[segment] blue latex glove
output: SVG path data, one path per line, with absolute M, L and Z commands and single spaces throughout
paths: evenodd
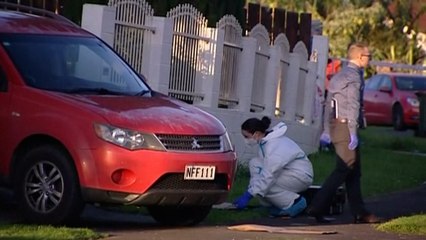
M 356 134 L 350 134 L 350 142 L 348 146 L 349 149 L 352 150 L 356 149 L 356 148 L 358 145 L 358 138 Z
M 320 145 L 322 146 L 326 146 L 331 143 L 331 139 L 329 134 L 324 132 L 324 133 L 321 134 L 320 139 Z
M 246 208 L 249 202 L 253 197 L 247 190 L 246 192 L 234 201 L 233 203 L 236 207 L 238 209 L 242 209 Z

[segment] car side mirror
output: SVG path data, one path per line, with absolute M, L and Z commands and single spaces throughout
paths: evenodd
M 142 74 L 140 73 L 138 73 L 138 75 L 146 84 L 147 80 L 146 77 Z
M 388 86 L 381 86 L 379 89 L 379 91 L 384 92 L 391 93 L 392 91 L 392 89 Z

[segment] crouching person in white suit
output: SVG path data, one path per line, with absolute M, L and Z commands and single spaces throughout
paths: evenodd
M 271 120 L 267 117 L 263 117 L 262 120 L 255 118 L 251 118 L 245 121 L 241 127 L 242 134 L 247 144 L 258 147 L 259 151 L 259 157 L 254 158 L 249 162 L 250 174 L 250 181 L 247 191 L 233 202 L 237 209 L 242 209 L 246 208 L 249 202 L 254 196 L 259 197 L 260 203 L 265 206 L 269 207 L 271 216 L 287 216 L 294 217 L 301 213 L 307 207 L 306 199 L 298 193 L 305 191 L 312 184 L 313 178 L 313 169 L 310 161 L 302 149 L 292 140 L 285 136 L 287 128 L 286 124 L 281 122 L 276 125 L 272 129 L 268 130 Z

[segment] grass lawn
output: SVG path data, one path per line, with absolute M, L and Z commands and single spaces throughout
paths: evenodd
M 102 238 L 107 236 L 102 234 L 97 233 L 92 230 L 85 228 L 78 228 L 58 227 L 48 226 L 26 225 L 19 225 L 0 225 L 0 239 L 9 240 L 25 240 L 29 239 L 34 240 L 93 240 Z
M 364 197 L 369 197 L 417 186 L 426 181 L 426 138 L 419 138 L 404 132 L 394 132 L 391 128 L 383 127 L 370 127 L 360 131 L 361 156 L 362 172 L 362 189 Z M 314 169 L 315 176 L 314 181 L 315 184 L 321 184 L 333 168 L 335 163 L 333 152 L 318 152 L 310 156 Z
M 426 214 L 422 214 L 424 215 L 417 215 L 406 217 L 401 217 L 382 224 L 378 225 L 377 229 L 381 231 L 388 232 L 392 232 L 402 234 L 421 235 L 426 236 Z

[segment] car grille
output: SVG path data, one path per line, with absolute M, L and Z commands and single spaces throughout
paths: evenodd
M 220 136 L 216 135 L 184 135 L 162 134 L 156 134 L 157 137 L 161 142 L 167 150 L 180 151 L 185 151 L 208 152 L 216 152 L 221 150 L 221 141 Z
M 153 186 L 151 190 L 157 189 L 157 190 L 161 189 L 162 190 L 168 189 L 179 190 L 200 190 L 200 189 L 208 191 L 209 190 L 227 190 L 227 174 L 216 174 L 215 179 L 213 180 L 184 180 L 184 174 L 166 174 L 159 179 Z

